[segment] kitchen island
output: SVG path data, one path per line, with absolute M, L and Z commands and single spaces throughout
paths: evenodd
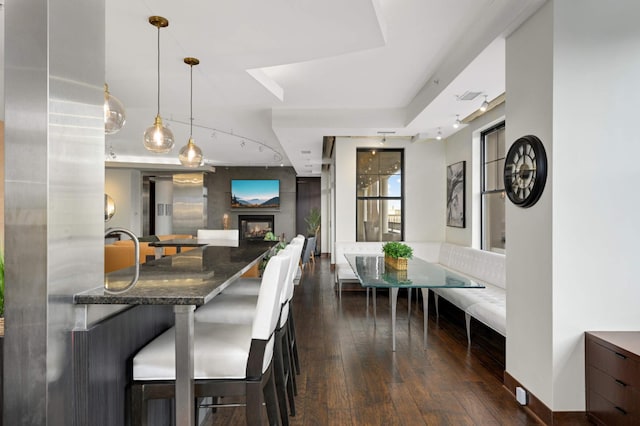
M 91 350 L 90 345 L 84 343 L 83 332 L 91 332 L 95 327 L 89 324 L 83 324 L 82 318 L 87 318 L 86 311 L 90 306 L 107 304 L 120 305 L 161 305 L 173 307 L 176 331 L 176 425 L 193 424 L 193 312 L 196 307 L 209 301 L 264 257 L 275 243 L 258 241 L 242 241 L 235 247 L 217 246 L 206 246 L 146 263 L 140 266 L 139 280 L 133 288 L 121 294 L 115 294 L 105 291 L 105 287 L 114 292 L 126 287 L 134 273 L 134 268 L 129 268 L 107 274 L 104 287 L 99 287 L 74 295 L 74 302 L 77 306 L 77 325 L 74 331 L 74 346 L 78 343 L 78 362 L 73 363 L 77 371 L 76 377 L 82 378 L 93 373 L 83 369 L 108 368 L 102 365 L 93 365 L 91 360 L 83 361 Z M 93 399 L 89 394 L 86 408 L 78 407 L 77 415 L 91 422 Z M 144 337 L 139 347 L 136 343 L 133 353 L 126 354 L 126 349 L 123 355 L 127 360 L 147 341 Z M 91 392 L 92 382 L 86 379 L 75 386 L 87 386 L 87 393 Z M 145 328 L 154 329 L 153 324 L 144 324 Z M 127 326 L 134 330 L 137 324 L 133 323 Z M 166 311 L 162 322 L 166 324 Z M 126 311 L 116 316 L 126 315 Z

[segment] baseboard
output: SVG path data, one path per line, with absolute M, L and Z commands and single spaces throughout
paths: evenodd
M 527 405 L 523 407 L 536 417 L 543 423 L 550 426 L 572 424 L 589 424 L 586 416 L 586 412 L 554 412 L 525 387 L 507 372 L 505 370 L 504 374 L 503 385 L 515 398 L 516 387 L 521 387 L 526 390 L 528 397 L 528 401 Z

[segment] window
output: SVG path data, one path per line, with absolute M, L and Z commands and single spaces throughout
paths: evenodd
M 357 181 L 356 204 L 357 211 L 356 216 L 356 241 L 402 241 L 404 236 L 403 215 L 403 149 L 357 149 L 356 177 Z
M 505 122 L 487 130 L 481 134 L 481 157 L 482 161 L 481 178 L 482 186 L 481 190 L 482 216 L 482 250 L 503 252 L 505 248 L 505 198 L 503 176 L 505 157 Z

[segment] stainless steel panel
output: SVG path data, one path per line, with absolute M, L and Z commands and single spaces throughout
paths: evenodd
M 142 235 L 147 236 L 151 234 L 150 223 L 151 223 L 150 216 L 150 188 L 151 184 L 148 176 L 143 178 L 142 191 L 142 205 L 143 229 L 142 227 L 143 232 Z
M 180 234 L 188 234 L 195 235 L 198 229 L 206 228 L 206 200 L 203 187 L 204 177 L 203 173 L 173 174 L 173 233 Z
M 11 2 L 5 5 L 6 151 L 5 186 L 6 289 L 5 386 L 13 391 L 4 394 L 4 424 L 27 424 L 72 425 L 74 399 L 70 332 L 75 324 L 72 294 L 101 284 L 103 263 L 102 254 L 104 172 L 104 135 L 102 118 L 105 42 L 104 2 L 95 1 L 83 2 L 38 0 L 26 2 Z

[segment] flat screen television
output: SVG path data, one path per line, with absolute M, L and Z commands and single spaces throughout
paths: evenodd
M 254 209 L 278 209 L 280 206 L 280 201 L 279 180 L 256 180 L 234 179 L 231 182 L 231 208 Z

